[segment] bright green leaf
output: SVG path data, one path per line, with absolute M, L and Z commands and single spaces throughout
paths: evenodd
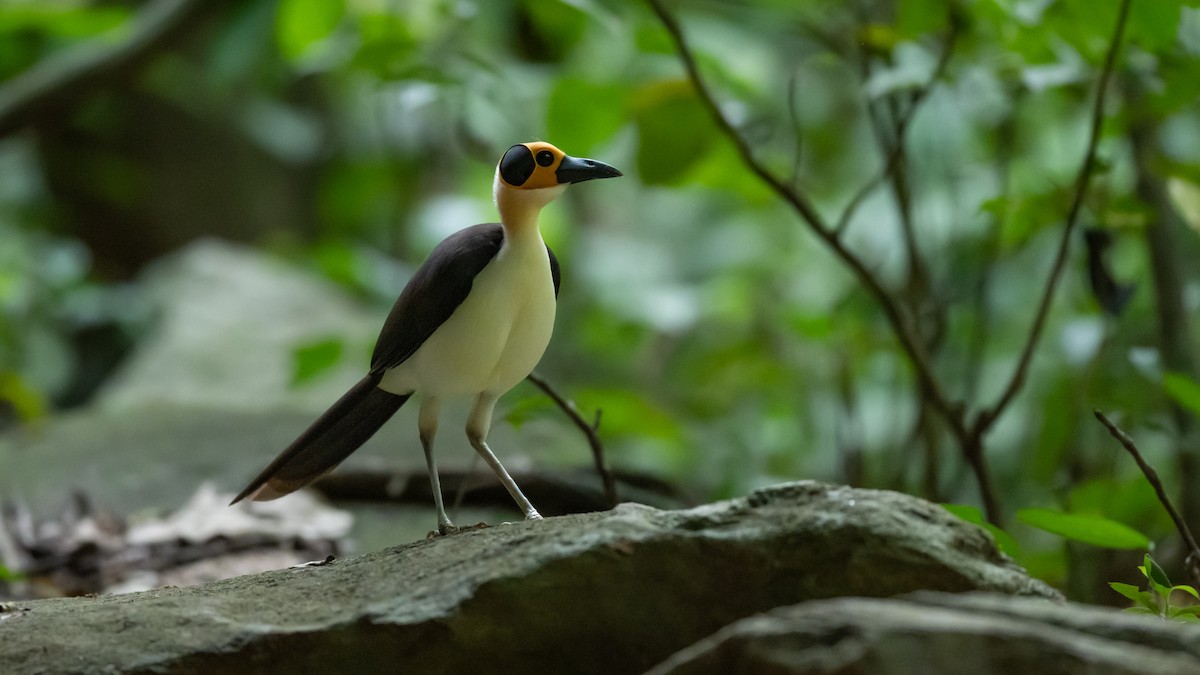
M 1147 553 L 1144 558 L 1144 565 L 1140 567 L 1151 583 L 1155 584 L 1161 594 L 1165 596 L 1169 593 L 1172 584 L 1165 572 L 1157 562 Z
M 610 139 L 625 124 L 626 120 L 622 103 L 626 92 L 624 87 L 615 83 L 596 83 L 580 78 L 566 76 L 558 79 L 547 100 L 547 114 L 546 125 L 548 136 L 562 147 L 569 148 L 573 155 L 590 155 L 600 144 Z
M 1189 617 L 1193 619 L 1200 617 L 1200 605 L 1189 605 L 1191 606 L 1177 607 L 1172 607 L 1169 611 L 1168 616 L 1171 618 L 1179 618 L 1181 619 Z
M 293 373 L 291 385 L 294 387 L 312 380 L 336 365 L 344 352 L 344 345 L 341 340 L 334 338 L 329 338 L 300 346 L 293 351 Z
M 1146 49 L 1158 51 L 1171 47 L 1176 42 L 1183 4 L 1182 0 L 1152 0 L 1148 2 L 1135 2 L 1131 4 L 1128 19 L 1128 40 Z
M 505 420 L 515 428 L 519 428 L 527 421 L 557 408 L 553 401 L 539 391 L 536 395 L 528 395 L 518 398 L 510 404 Z
M 950 13 L 946 11 L 947 4 L 940 0 L 898 0 L 896 7 L 896 27 L 902 38 L 910 39 L 919 37 L 944 30 Z
M 650 84 L 637 91 L 632 104 L 634 120 L 638 130 L 639 140 L 637 155 L 637 166 L 642 182 L 649 184 L 666 184 L 680 180 L 708 151 L 716 131 L 706 110 L 702 107 L 689 82 L 685 80 L 671 80 Z
M 1163 376 L 1163 386 L 1167 394 L 1181 406 L 1196 415 L 1200 415 L 1200 384 L 1190 377 L 1184 374 L 1175 372 L 1165 372 Z
M 340 23 L 345 11 L 345 0 L 281 0 L 276 14 L 275 33 L 276 43 L 282 55 L 291 60 L 299 60 L 317 43 L 330 36 Z
M 955 516 L 972 524 L 981 525 L 985 522 L 982 511 L 977 507 L 972 505 L 944 503 L 940 505 Z
M 43 418 L 48 412 L 48 402 L 42 394 L 31 387 L 21 376 L 13 372 L 0 372 L 0 401 L 7 401 L 15 411 L 20 419 L 27 421 Z
M 1171 588 L 1172 591 L 1178 591 L 1186 593 L 1192 596 L 1198 600 L 1200 600 L 1200 593 L 1193 587 L 1189 585 L 1176 585 Z
M 984 523 L 983 527 L 991 533 L 1001 551 L 1010 557 L 1015 558 L 1020 558 L 1020 548 L 1015 538 L 1002 529 L 990 523 Z
M 1129 584 L 1117 582 L 1109 582 L 1110 587 L 1115 591 L 1127 598 L 1136 602 L 1142 602 L 1141 596 L 1147 593 L 1136 586 Z
M 1032 526 L 1072 540 L 1100 547 L 1122 549 L 1144 549 L 1149 547 L 1150 540 L 1142 534 L 1125 525 L 1102 517 L 1063 513 L 1047 509 L 1031 508 L 1018 511 L 1017 516 L 1020 521 Z
M 941 504 L 942 507 L 957 517 L 968 522 L 982 527 L 991 533 L 998 547 L 1002 552 L 1011 557 L 1017 557 L 1019 553 L 1019 546 L 1014 538 L 1010 534 L 990 523 L 986 522 L 982 512 L 979 508 L 972 505 L 956 504 Z
M 0 563 L 0 582 L 13 582 L 20 581 L 25 579 L 25 575 L 21 573 L 12 571 Z

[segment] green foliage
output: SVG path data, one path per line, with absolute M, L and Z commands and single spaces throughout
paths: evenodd
M 696 98 L 689 83 L 684 80 L 669 80 L 646 84 L 634 94 L 631 111 L 640 140 L 636 166 L 643 181 L 649 184 L 672 183 L 682 178 L 707 152 L 711 144 L 712 133 L 696 133 L 712 124 L 707 113 Z
M 47 402 L 39 392 L 24 382 L 20 375 L 14 372 L 0 372 L 0 401 L 6 402 L 13 407 L 18 418 L 25 421 L 32 421 L 43 417 L 47 411 Z
M 9 583 L 21 581 L 25 580 L 25 575 L 21 573 L 12 571 L 2 564 L 0 564 L 0 583 Z
M 1150 547 L 1150 541 L 1146 536 L 1127 526 L 1100 516 L 1066 513 L 1039 508 L 1029 508 L 1018 511 L 1017 516 L 1021 522 L 1068 539 L 1104 548 L 1125 549 L 1144 549 Z
M 1200 415 L 1200 383 L 1185 374 L 1174 372 L 1163 373 L 1163 387 L 1166 392 L 1174 401 L 1194 415 Z
M 311 53 L 316 45 L 329 37 L 341 22 L 345 11 L 345 0 L 281 0 L 278 7 L 275 28 L 276 43 L 282 55 L 291 60 L 299 60 Z
M 1200 622 L 1200 594 L 1194 587 L 1187 585 L 1172 585 L 1163 569 L 1154 561 L 1150 555 L 1146 553 L 1143 564 L 1137 568 L 1146 577 L 1148 589 L 1144 591 L 1133 585 L 1119 582 L 1109 582 L 1111 589 L 1136 603 L 1133 607 L 1127 608 L 1127 612 L 1153 615 L 1163 619 L 1169 619 L 1187 622 Z M 1172 603 L 1172 594 L 1181 596 L 1186 595 L 1197 602 L 1190 601 L 1183 605 Z
M 346 347 L 340 338 L 326 338 L 299 346 L 293 352 L 293 371 L 291 386 L 299 386 L 315 379 L 338 364 Z
M 1008 532 L 986 521 L 982 510 L 975 506 L 963 504 L 942 504 L 941 506 L 951 513 L 961 519 L 984 528 L 992 535 L 1001 551 L 1015 559 L 1020 559 L 1021 554 L 1019 544 Z

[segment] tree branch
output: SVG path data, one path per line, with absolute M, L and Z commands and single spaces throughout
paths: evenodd
M 611 506 L 615 507 L 619 503 L 619 499 L 615 481 L 611 471 L 607 465 L 603 445 L 598 434 L 601 415 L 599 409 L 592 423 L 588 423 L 582 416 L 574 404 L 563 397 L 543 378 L 536 373 L 532 373 L 526 378 L 552 399 L 555 403 L 585 435 L 593 453 L 596 469 L 602 480 L 606 496 Z
M 1002 394 L 993 406 L 980 412 L 972 431 L 982 436 L 1009 405 L 1023 386 L 1032 357 L 1040 339 L 1066 261 L 1072 235 L 1076 226 L 1094 169 L 1097 150 L 1104 119 L 1104 107 L 1107 90 L 1121 45 L 1131 0 L 1122 0 L 1099 80 L 1096 98 L 1092 113 L 1090 135 L 1084 159 L 1077 178 L 1074 196 L 1069 210 L 1056 255 L 1025 344 L 1009 382 Z
M 745 166 L 797 212 L 803 221 L 857 277 L 861 283 L 880 304 L 904 352 L 908 355 L 920 384 L 928 391 L 931 401 L 957 433 L 966 433 L 960 406 L 949 401 L 936 378 L 931 361 L 899 304 L 884 287 L 882 282 L 858 256 L 841 242 L 836 231 L 830 228 L 805 194 L 787 184 L 757 159 L 747 141 L 724 114 L 701 74 L 680 25 L 660 0 L 645 0 L 668 33 L 691 83 L 701 103 L 709 112 L 719 129 L 733 144 Z
M 1112 436 L 1126 449 L 1136 462 L 1148 481 L 1154 488 L 1159 500 L 1170 516 L 1189 551 L 1186 564 L 1192 582 L 1200 585 L 1200 548 L 1186 522 L 1173 505 L 1156 471 L 1144 458 L 1131 438 L 1126 434 L 1097 409 L 1093 414 L 1107 429 Z
M 226 4 L 212 0 L 157 0 L 148 5 L 119 30 L 129 33 L 127 39 L 114 43 L 101 39 L 92 40 L 41 61 L 0 88 L 0 137 L 8 135 L 38 120 L 49 110 L 68 105 L 99 88 L 112 79 L 133 68 L 171 42 L 177 32 L 193 25 L 197 14 Z
M 862 259 L 842 243 L 839 230 L 829 226 L 816 210 L 805 194 L 784 182 L 756 158 L 747 141 L 724 114 L 701 74 L 681 27 L 673 15 L 667 11 L 661 0 L 645 0 L 668 33 L 701 104 L 707 109 L 721 132 L 732 142 L 744 165 L 796 211 L 803 221 L 853 273 L 880 305 L 902 349 L 911 363 L 920 386 L 930 404 L 943 417 L 962 445 L 978 481 L 983 501 L 988 508 L 988 519 L 998 523 L 999 515 L 994 493 L 988 479 L 981 452 L 973 455 L 967 449 L 978 445 L 979 437 L 972 439 L 966 424 L 962 404 L 949 400 L 937 378 L 929 355 L 897 299 L 893 297 Z M 952 50 L 946 49 L 941 60 L 948 59 Z M 887 178 L 886 171 L 880 180 Z

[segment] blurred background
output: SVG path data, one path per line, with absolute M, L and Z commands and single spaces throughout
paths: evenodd
M 417 263 L 449 232 L 495 218 L 490 191 L 496 159 L 511 144 L 537 138 L 620 167 L 626 178 L 575 187 L 542 214 L 542 232 L 564 266 L 555 338 L 538 371 L 598 429 L 610 466 L 628 478 L 623 495 L 669 506 L 743 495 L 755 486 L 804 478 L 903 491 L 948 504 L 978 521 L 982 497 L 960 443 L 928 399 L 877 298 L 741 160 L 694 91 L 668 33 L 647 4 L 614 0 L 149 0 L 4 0 L 0 6 L 0 499 L 33 521 L 89 500 L 119 514 L 180 508 L 207 481 L 232 494 L 364 371 L 381 320 Z M 1096 82 L 1117 18 L 1117 4 L 1075 0 L 713 1 L 669 2 L 722 109 L 766 167 L 805 195 L 840 236 L 910 320 L 945 394 L 971 411 L 992 404 L 1009 383 L 1046 285 L 1087 145 Z M 1122 602 L 1103 582 L 1133 581 L 1147 541 L 1170 572 L 1182 570 L 1175 530 L 1139 470 L 1091 415 L 1100 407 L 1134 436 L 1193 525 L 1200 516 L 1196 331 L 1200 213 L 1200 10 L 1193 0 L 1134 2 L 1111 86 L 1095 171 L 1044 331 L 1020 391 L 982 441 L 1009 552 L 1033 573 L 1090 602 Z M 599 488 L 586 438 L 539 389 L 523 383 L 500 402 L 493 446 L 507 466 Z M 424 471 L 411 406 L 341 470 Z M 1067 541 L 1031 525 L 1028 508 L 1103 518 L 1134 530 L 1125 551 Z M 452 416 L 438 442 L 444 468 L 470 473 L 472 456 Z M 399 542 L 389 509 L 365 506 L 356 522 L 375 523 L 358 550 Z M 422 507 L 415 537 L 434 522 Z

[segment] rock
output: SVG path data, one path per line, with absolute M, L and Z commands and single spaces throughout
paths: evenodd
M 647 675 L 755 674 L 790 675 L 846 674 L 899 675 L 931 673 L 971 673 L 975 675 L 1103 673 L 1110 675 L 1194 675 L 1200 672 L 1200 625 L 1166 621 L 1105 608 L 985 594 L 920 593 L 896 599 L 844 598 L 803 603 L 743 619 L 668 658 Z
M 293 265 L 239 245 L 211 239 L 197 241 L 151 267 L 141 280 L 156 320 L 149 334 L 97 395 L 97 404 L 107 410 L 120 410 L 167 403 L 238 410 L 276 409 L 285 405 L 320 412 L 366 372 L 371 347 L 385 313 L 368 310 L 335 285 Z M 291 386 L 296 349 L 322 339 L 334 339 L 344 344 L 343 357 L 329 372 L 300 388 Z M 398 278 L 397 289 L 406 280 Z
M 901 494 L 801 482 L 760 490 L 747 497 L 674 512 L 627 503 L 611 511 L 505 525 L 409 544 L 320 566 L 280 570 L 197 586 L 115 596 L 20 602 L 0 625 L 0 660 L 9 674 L 93 671 L 254 672 L 519 672 L 638 673 L 739 618 L 807 600 L 849 595 L 885 597 L 925 589 L 948 591 L 982 590 L 1058 600 L 1056 591 L 1033 579 L 996 550 L 988 534 L 927 502 Z

